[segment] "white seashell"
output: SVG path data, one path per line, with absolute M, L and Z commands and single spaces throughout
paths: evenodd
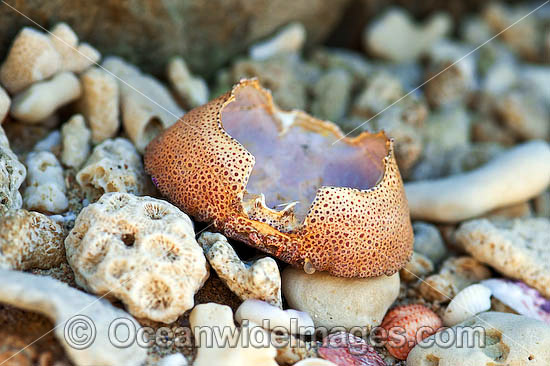
M 283 331 L 293 334 L 313 334 L 314 330 L 314 324 L 312 319 L 308 313 L 301 311 L 291 309 L 283 310 L 266 302 L 255 299 L 247 299 L 240 305 L 235 314 L 236 319 L 240 324 L 245 319 L 252 323 L 257 324 L 269 330 Z
M 443 317 L 444 326 L 453 326 L 464 321 L 469 318 L 479 313 L 489 310 L 491 306 L 491 290 L 486 286 L 479 284 L 475 284 L 467 287 L 458 293 L 450 303 L 447 308 Z
M 494 297 L 521 315 L 540 320 L 550 325 L 550 300 L 543 297 L 536 289 L 532 288 L 520 281 L 516 281 L 500 279 L 490 279 L 480 282 L 491 290 Z
M 324 359 L 318 358 L 308 358 L 300 361 L 294 364 L 294 366 L 337 366 L 337 365 L 330 361 Z

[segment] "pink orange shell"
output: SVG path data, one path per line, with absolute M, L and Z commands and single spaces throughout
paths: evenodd
M 383 132 L 376 134 L 363 133 L 355 138 L 345 138 L 337 126 L 332 123 L 318 120 L 300 111 L 293 111 L 299 124 L 312 131 L 342 139 L 340 143 L 359 149 L 367 144 L 384 146 L 385 154 L 380 165 L 383 170 L 377 183 L 365 190 L 344 187 L 320 186 L 306 215 L 299 224 L 288 209 L 277 211 L 268 208 L 258 199 L 246 201 L 247 187 L 256 159 L 241 143 L 228 134 L 222 123 L 222 111 L 235 100 L 239 88 L 252 87 L 262 98 L 263 106 L 270 114 L 277 110 L 272 101 L 271 94 L 260 86 L 257 80 L 242 80 L 231 91 L 188 113 L 149 144 L 145 154 L 145 166 L 161 193 L 176 205 L 199 221 L 211 222 L 215 228 L 230 237 L 258 248 L 296 266 L 308 265 L 319 271 L 326 271 L 340 277 L 369 277 L 393 274 L 404 266 L 412 254 L 413 234 L 402 180 L 394 157 L 393 143 Z
M 388 335 L 386 344 L 386 348 L 391 355 L 400 360 L 405 360 L 412 349 L 417 343 L 438 331 L 442 326 L 442 322 L 438 315 L 428 308 L 419 304 L 411 304 L 396 307 L 392 309 L 386 314 L 380 327 L 385 329 Z

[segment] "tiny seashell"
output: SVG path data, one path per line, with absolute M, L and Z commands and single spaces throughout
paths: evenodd
M 491 289 L 494 297 L 521 315 L 540 320 L 550 325 L 550 299 L 547 299 L 540 294 L 540 292 L 520 281 L 515 281 L 504 279 L 490 279 L 480 282 L 485 286 Z
M 481 284 L 475 284 L 467 287 L 458 293 L 449 304 L 443 316 L 443 321 L 446 326 L 453 326 L 464 321 L 469 318 L 475 315 L 490 309 L 491 305 L 490 296 L 491 298 L 491 290 L 487 287 Z

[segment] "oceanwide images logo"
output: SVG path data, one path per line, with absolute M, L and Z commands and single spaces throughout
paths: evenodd
M 117 348 L 125 348 L 135 345 L 143 348 L 160 347 L 167 347 L 245 348 L 249 347 L 260 348 L 264 347 L 287 348 L 309 348 L 330 334 L 341 332 L 347 332 L 363 339 L 368 344 L 375 347 L 401 347 L 410 343 L 417 343 L 416 347 L 429 348 L 436 345 L 441 348 L 484 348 L 486 343 L 485 329 L 481 327 L 456 326 L 451 328 L 432 329 L 428 327 L 419 327 L 414 340 L 407 336 L 405 328 L 397 327 L 386 329 L 379 327 L 354 327 L 350 329 L 343 327 L 326 328 L 322 327 L 298 327 L 298 319 L 292 319 L 288 327 L 278 326 L 270 327 L 270 320 L 265 320 L 259 325 L 243 320 L 240 328 L 232 326 L 172 327 L 142 327 L 133 319 L 121 317 L 114 320 L 104 334 L 98 333 L 93 320 L 86 315 L 77 315 L 64 322 L 64 337 L 67 344 L 75 349 L 81 350 L 90 347 L 98 337 L 107 337 L 110 343 Z M 355 350 L 351 346 L 350 351 L 360 355 L 366 349 L 358 346 Z M 341 347 L 344 345 L 336 345 L 329 344 L 328 347 Z M 436 332 L 432 337 L 425 336 Z M 297 335 L 292 337 L 287 334 Z

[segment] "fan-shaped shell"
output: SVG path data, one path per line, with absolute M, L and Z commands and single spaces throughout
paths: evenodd
M 443 321 L 446 326 L 453 326 L 464 321 L 473 316 L 490 309 L 491 305 L 491 290 L 482 284 L 474 284 L 465 288 L 457 294 L 449 304 L 443 316 Z

